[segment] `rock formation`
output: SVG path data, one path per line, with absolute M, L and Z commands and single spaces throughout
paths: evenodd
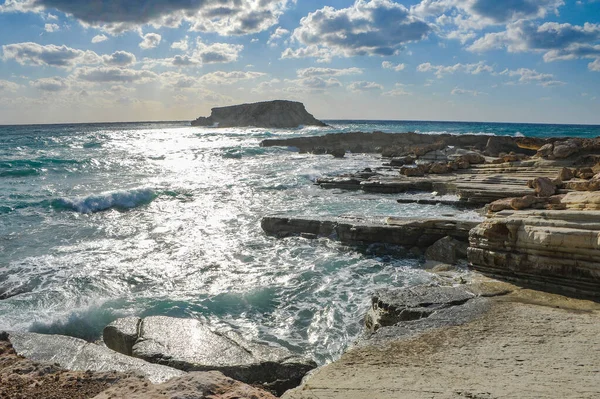
M 215 370 L 237 380 L 250 384 L 260 384 L 281 394 L 287 389 L 297 386 L 306 373 L 317 366 L 313 361 L 295 355 L 286 349 L 248 341 L 233 332 L 214 332 L 196 319 L 182 319 L 160 316 L 154 316 L 143 319 L 133 318 L 119 319 L 104 329 L 104 341 L 108 347 L 147 361 L 172 367 L 186 371 L 202 371 Z
M 298 102 L 282 100 L 270 101 L 212 108 L 210 117 L 201 117 L 191 122 L 192 126 L 240 127 L 247 127 L 249 126 L 267 128 L 296 128 L 302 125 L 327 126 L 326 124 L 316 119 L 306 111 L 305 107 L 302 103 Z

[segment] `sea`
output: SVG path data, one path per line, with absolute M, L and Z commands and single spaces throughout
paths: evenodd
M 360 131 L 472 134 L 541 137 L 600 137 L 600 126 L 450 122 L 329 120 L 326 128 L 311 127 L 283 130 L 251 128 L 192 128 L 188 122 L 161 122 L 0 126 L 0 329 L 71 335 L 91 341 L 100 340 L 103 327 L 119 317 L 160 315 L 200 319 L 214 329 L 235 330 L 245 337 L 284 346 L 324 364 L 337 358 L 363 332 L 363 319 L 374 290 L 385 287 L 404 287 L 433 281 L 422 260 L 382 246 L 348 247 L 329 239 L 276 238 L 265 235 L 259 223 L 266 214 L 314 217 L 365 216 L 374 218 L 454 215 L 466 219 L 482 218 L 478 213 L 440 205 L 397 204 L 398 196 L 322 189 L 313 183 L 320 176 L 354 172 L 383 163 L 377 155 L 349 154 L 342 160 L 326 155 L 299 154 L 294 148 L 262 148 L 261 140 Z M 423 196 L 431 193 L 410 193 L 406 196 Z

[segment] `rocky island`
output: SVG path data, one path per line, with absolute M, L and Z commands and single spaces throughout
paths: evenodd
M 299 126 L 327 126 L 326 124 L 318 120 L 306 111 L 305 107 L 302 103 L 298 102 L 283 100 L 269 101 L 212 108 L 210 117 L 200 117 L 191 122 L 192 126 L 238 127 L 247 127 L 251 126 L 265 128 L 296 128 Z

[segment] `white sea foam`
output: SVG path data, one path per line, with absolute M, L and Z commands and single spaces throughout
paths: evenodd
M 52 204 L 82 213 L 92 213 L 109 209 L 129 209 L 150 203 L 157 196 L 154 190 L 147 188 L 140 188 L 129 190 L 108 192 L 71 199 L 69 198 L 60 198 Z

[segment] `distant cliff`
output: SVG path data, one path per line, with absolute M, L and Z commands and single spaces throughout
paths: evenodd
M 212 108 L 210 117 L 201 117 L 191 122 L 192 126 L 244 127 L 251 126 L 269 128 L 295 128 L 301 125 L 326 126 L 326 124 L 318 120 L 306 111 L 305 107 L 302 103 L 298 102 L 283 100 L 270 101 Z

